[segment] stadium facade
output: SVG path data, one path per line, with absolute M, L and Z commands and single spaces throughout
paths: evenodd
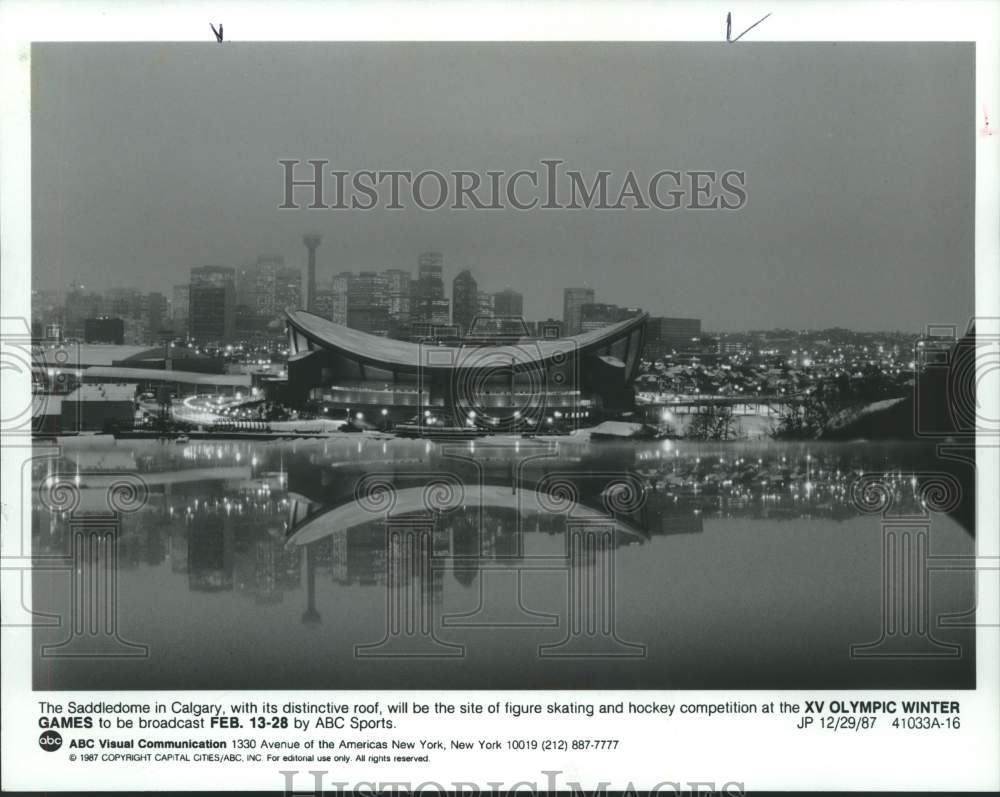
M 524 430 L 586 425 L 634 408 L 633 382 L 639 367 L 647 315 L 643 313 L 604 328 L 561 339 L 525 340 L 514 344 L 451 346 L 393 340 L 355 330 L 303 311 L 286 312 L 290 347 L 285 402 L 297 408 L 313 407 L 332 416 L 361 420 L 376 427 L 390 424 L 411 423 L 503 430 Z

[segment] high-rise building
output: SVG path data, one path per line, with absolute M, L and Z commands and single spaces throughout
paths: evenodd
M 154 344 L 160 342 L 161 333 L 168 329 L 173 333 L 172 326 L 168 322 L 168 300 L 164 294 L 157 292 L 151 292 L 145 297 L 144 320 L 149 342 Z
M 192 268 L 189 298 L 189 324 L 191 337 L 199 344 L 231 342 L 235 337 L 236 318 L 235 287 L 235 269 L 221 266 L 205 266 Z
M 105 291 L 104 304 L 104 313 L 110 317 L 123 319 L 125 329 L 124 338 L 127 344 L 143 344 L 157 341 L 160 331 L 164 326 L 167 302 L 166 297 L 157 292 L 147 294 L 135 288 L 113 288 Z
M 450 325 L 450 301 L 445 298 L 422 298 L 417 303 L 415 307 L 411 309 L 411 320 L 415 323 L 430 324 L 436 327 Z
M 421 296 L 428 298 L 444 298 L 443 267 L 443 254 L 439 252 L 423 252 L 418 259 L 418 281 L 421 285 Z
M 257 258 L 256 262 L 237 271 L 236 298 L 237 307 L 245 309 L 246 313 L 254 318 L 273 318 L 277 309 L 274 304 L 277 269 L 283 266 L 283 259 L 278 256 L 261 255 Z
M 581 309 L 584 304 L 593 303 L 595 298 L 595 293 L 593 289 L 588 287 L 569 287 L 564 290 L 564 307 L 563 312 L 564 334 L 568 336 L 579 334 L 581 330 Z
M 410 315 L 411 287 L 412 277 L 410 272 L 402 269 L 389 269 L 382 273 L 388 284 L 389 306 L 390 317 L 398 321 L 407 321 Z
M 348 309 L 348 326 L 353 329 L 384 337 L 389 334 L 390 322 L 387 306 L 383 305 L 369 305 L 353 306 L 349 304 Z
M 443 255 L 438 252 L 424 252 L 418 258 L 418 276 L 412 288 L 411 306 L 410 310 L 411 320 L 417 323 L 443 324 L 450 325 L 450 302 L 445 298 L 443 278 Z
M 172 315 L 174 334 L 182 337 L 187 335 L 188 331 L 188 326 L 190 295 L 190 284 L 175 285 L 173 291 Z
M 337 295 L 331 288 L 319 288 L 317 291 L 316 314 L 324 318 L 332 320 L 336 309 L 336 305 Z
M 237 267 L 235 271 L 235 300 L 238 314 L 242 313 L 256 315 L 257 263 L 245 266 Z
M 349 283 L 348 292 L 348 311 L 354 308 L 361 307 L 375 306 L 384 307 L 388 313 L 389 303 L 389 289 L 388 282 L 385 277 L 375 271 L 362 271 Z
M 113 288 L 105 291 L 104 300 L 104 306 L 108 316 L 121 318 L 139 318 L 142 312 L 143 296 L 142 292 L 133 288 Z
M 283 257 L 276 255 L 260 255 L 254 264 L 241 269 L 237 272 L 236 303 L 238 307 L 242 307 L 249 316 L 264 322 L 270 322 L 279 317 L 285 309 L 302 309 L 302 273 L 300 268 L 286 266 Z
M 494 299 L 494 294 L 484 291 L 477 291 L 477 315 L 481 317 L 493 317 L 495 314 Z
M 100 294 L 93 292 L 88 292 L 84 285 L 73 285 L 67 295 L 65 301 L 63 313 L 63 330 L 65 335 L 72 338 L 82 338 L 84 334 L 84 323 L 86 318 L 105 316 L 104 299 Z
M 347 301 L 347 326 L 373 334 L 385 336 L 389 333 L 394 286 L 398 290 L 402 282 L 401 277 L 384 272 L 364 271 L 348 280 Z
M 452 290 L 453 324 L 459 328 L 460 334 L 467 333 L 471 328 L 478 311 L 478 293 L 476 280 L 472 276 L 469 270 L 465 269 L 458 274 L 453 281 Z
M 341 272 L 333 277 L 331 287 L 333 293 L 330 320 L 341 325 L 347 325 L 348 298 L 350 291 L 350 286 L 355 276 L 350 272 Z
M 580 311 L 581 325 L 581 332 L 589 332 L 602 327 L 617 323 L 641 312 L 638 308 L 625 308 L 617 305 L 605 303 L 587 303 L 582 306 Z
M 128 345 L 143 345 L 148 343 L 148 330 L 141 319 L 133 317 L 127 317 L 122 319 L 124 326 L 124 331 L 123 342 Z
M 702 333 L 700 319 L 688 318 L 660 317 L 649 318 L 646 327 L 646 348 L 649 356 L 662 356 L 673 351 L 690 350 L 695 346 Z
M 277 269 L 275 276 L 274 305 L 275 311 L 273 316 L 278 316 L 287 309 L 302 309 L 302 271 L 296 267 L 282 266 Z
M 505 288 L 504 290 L 494 294 L 494 311 L 496 316 L 503 317 L 519 317 L 523 316 L 523 297 L 520 293 L 509 288 Z

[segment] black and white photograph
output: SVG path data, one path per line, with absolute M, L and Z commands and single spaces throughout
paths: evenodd
M 753 717 L 774 693 L 812 697 L 902 696 L 901 713 L 927 713 L 957 734 L 959 702 L 985 688 L 983 663 L 995 657 L 995 555 L 995 488 L 983 496 L 983 434 L 996 435 L 997 337 L 983 296 L 982 253 L 996 233 L 976 224 L 983 147 L 996 159 L 992 112 L 976 89 L 983 48 L 969 40 L 768 41 L 780 4 L 755 15 L 735 4 L 707 40 L 480 40 L 337 40 L 241 40 L 237 18 L 207 14 L 197 40 L 34 40 L 22 51 L 30 61 L 25 217 L 24 316 L 4 311 L 7 367 L 30 375 L 30 409 L 4 425 L 6 491 L 20 484 L 24 500 L 4 505 L 5 625 L 23 631 L 25 687 L 41 715 L 42 750 L 56 750 L 83 727 L 57 715 L 80 694 L 99 717 L 132 694 L 227 728 L 229 705 L 260 691 L 316 696 L 290 710 L 316 713 L 338 694 L 383 694 L 373 708 L 354 707 L 351 727 L 390 734 L 386 704 L 490 690 L 497 715 L 523 729 L 545 716 L 596 724 L 595 700 L 627 706 L 627 714 Z M 853 745 L 875 726 L 855 717 Z M 804 736 L 812 723 L 781 704 Z
M 82 544 L 93 558 L 75 582 L 56 570 L 34 578 L 36 608 L 87 613 L 111 545 L 115 602 L 96 630 L 37 629 L 35 686 L 48 689 L 195 688 L 974 688 L 973 572 L 936 575 L 916 605 L 882 606 L 885 577 L 926 579 L 927 557 L 968 557 L 975 549 L 971 465 L 936 452 L 940 434 L 969 437 L 947 400 L 973 315 L 973 47 L 960 44 L 779 44 L 737 50 L 724 44 L 239 44 L 38 45 L 33 54 L 33 325 L 47 356 L 35 377 L 42 416 L 33 467 L 32 539 L 38 553 L 63 558 Z M 126 507 L 115 530 L 85 528 L 89 516 L 108 512 L 108 488 Z M 893 535 L 885 521 L 898 514 L 912 524 Z

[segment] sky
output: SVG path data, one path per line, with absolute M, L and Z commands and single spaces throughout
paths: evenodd
M 526 318 L 561 317 L 563 288 L 588 284 L 599 301 L 641 307 L 654 315 L 700 317 L 707 330 L 825 327 L 918 331 L 928 324 L 966 324 L 973 310 L 974 50 L 964 43 L 663 44 L 651 43 L 408 44 L 404 43 L 229 43 L 36 43 L 32 53 L 32 195 L 34 287 L 134 287 L 168 294 L 199 264 L 242 266 L 269 252 L 305 268 L 304 232 L 319 231 L 318 277 L 321 284 L 336 272 L 416 267 L 420 251 L 442 251 L 446 283 L 467 267 L 485 291 L 512 287 L 523 293 Z M 661 170 L 745 171 L 748 203 L 739 211 L 673 210 L 384 210 L 283 209 L 283 158 L 328 160 L 332 169 L 537 170 L 540 159 L 556 158 L 589 176 L 608 169 L 619 182 L 629 170 L 647 178 Z

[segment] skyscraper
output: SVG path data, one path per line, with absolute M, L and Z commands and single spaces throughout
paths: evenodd
M 333 277 L 331 284 L 333 295 L 331 302 L 332 306 L 330 320 L 341 325 L 347 325 L 348 296 L 349 296 L 351 283 L 354 279 L 353 273 L 344 271 L 337 274 Z
M 191 337 L 198 343 L 223 343 L 232 341 L 235 336 L 235 270 L 229 267 L 213 266 L 191 268 L 189 312 L 189 324 Z
M 413 295 L 411 301 L 411 319 L 416 322 L 447 326 L 450 322 L 450 303 L 444 296 L 443 269 L 443 255 L 438 252 L 424 252 L 418 258 L 418 275 L 413 288 Z
M 594 303 L 595 293 L 593 289 L 588 287 L 569 287 L 564 290 L 564 305 L 563 316 L 565 335 L 575 335 L 581 333 L 581 309 L 584 304 Z
M 173 326 L 175 335 L 182 336 L 186 336 L 188 331 L 190 295 L 190 284 L 182 284 L 180 285 L 175 285 L 173 290 L 172 313 Z
M 254 319 L 264 322 L 271 322 L 280 317 L 285 308 L 302 309 L 302 272 L 299 268 L 286 266 L 284 258 L 278 255 L 260 255 L 254 263 L 237 271 L 236 282 L 236 300 L 238 315 L 242 312 Z
M 418 281 L 421 285 L 422 297 L 437 299 L 444 297 L 443 271 L 443 254 L 439 252 L 425 252 L 420 254 L 418 261 Z
M 384 335 L 388 334 L 389 309 L 390 300 L 389 293 L 389 281 L 384 275 L 371 271 L 363 271 L 349 281 L 347 305 L 347 326 L 373 334 Z
M 324 318 L 332 320 L 336 311 L 337 295 L 332 289 L 328 288 L 317 288 L 316 314 Z
M 453 324 L 459 327 L 460 334 L 468 333 L 478 312 L 478 293 L 476 280 L 472 276 L 469 270 L 465 269 L 458 274 L 453 281 L 452 292 Z
M 494 311 L 496 316 L 503 317 L 519 317 L 523 316 L 523 296 L 518 292 L 510 288 L 505 288 L 504 290 L 494 294 Z
M 410 311 L 412 277 L 410 272 L 402 269 L 389 269 L 382 273 L 388 283 L 389 305 L 389 311 L 390 317 L 396 320 L 405 322 L 409 319 Z
M 276 270 L 274 288 L 274 315 L 278 317 L 286 308 L 302 309 L 302 273 L 300 269 L 289 266 L 281 266 Z

